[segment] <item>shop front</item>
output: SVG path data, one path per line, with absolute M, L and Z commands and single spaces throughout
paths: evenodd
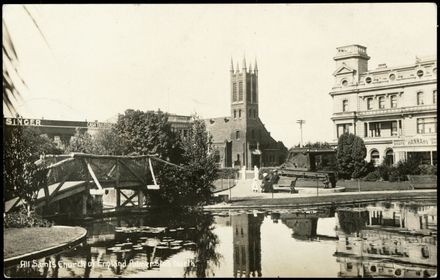
M 393 140 L 393 148 L 395 156 L 395 162 L 402 160 L 406 160 L 412 158 L 416 158 L 420 160 L 422 164 L 426 164 L 437 165 L 437 137 L 434 135 L 429 136 L 425 135 L 416 135 L 418 136 L 407 137 L 397 140 Z

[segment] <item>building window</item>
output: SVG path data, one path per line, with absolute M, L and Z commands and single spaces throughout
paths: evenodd
M 248 117 L 251 118 L 252 118 L 252 111 L 250 108 L 248 111 Z
M 380 157 L 379 152 L 376 150 L 372 150 L 371 153 L 371 157 L 370 155 L 371 160 L 369 160 L 375 164 L 377 164 L 380 162 L 378 162 Z
M 381 123 L 370 123 L 370 131 L 371 137 L 380 137 L 381 135 Z
M 417 75 L 420 79 L 424 74 L 423 70 L 419 70 L 417 71 Z
M 436 104 L 437 90 L 434 90 L 433 93 L 433 104 Z
M 252 101 L 253 103 L 257 103 L 257 93 L 256 95 L 257 90 L 256 86 L 256 82 L 257 81 L 253 80 L 252 85 Z
M 257 109 L 253 110 L 254 116 L 254 118 L 257 118 L 257 110 L 255 110 Z
M 393 121 L 392 123 L 391 121 L 391 135 L 393 136 L 397 136 L 398 134 L 398 128 L 397 123 L 398 125 L 397 121 Z
M 240 138 L 240 131 L 236 131 L 236 140 L 239 140 Z
M 238 100 L 241 101 L 243 101 L 243 83 L 241 80 L 239 83 L 239 96 Z
M 342 134 L 347 133 L 351 132 L 350 131 L 351 124 L 347 123 L 349 124 L 338 124 L 337 127 L 337 137 L 339 138 Z
M 236 110 L 233 110 L 234 118 L 235 120 L 236 118 L 236 112 L 237 114 Z
M 423 96 L 423 92 L 418 92 L 417 95 L 417 105 L 423 105 L 424 103 Z
M 388 149 L 386 152 L 385 159 L 385 164 L 389 166 L 393 165 L 394 163 L 394 153 L 392 149 Z
M 343 100 L 343 105 L 342 103 L 343 107 L 342 105 L 343 112 L 349 111 L 348 110 L 348 100 Z
M 437 118 L 418 118 L 417 121 L 417 132 L 418 134 L 431 133 L 435 133 L 438 131 L 436 130 L 437 124 Z
M 366 77 L 365 80 L 366 83 L 369 84 L 371 83 L 372 79 L 371 77 Z
M 251 137 L 254 138 L 255 138 L 255 131 L 253 130 L 251 130 Z
M 389 77 L 390 80 L 393 81 L 394 81 L 396 77 L 395 74 L 390 74 Z
M 390 98 L 391 108 L 396 108 L 397 106 L 397 97 L 396 95 L 392 95 Z
M 246 83 L 246 98 L 249 103 L 251 102 L 251 87 L 249 79 Z
M 235 82 L 234 81 L 232 88 L 233 86 L 233 102 L 236 102 L 237 100 L 237 86 Z
M 238 112 L 238 117 L 241 118 L 241 109 L 239 109 Z
M 378 100 L 379 100 L 379 107 L 380 109 L 384 109 L 385 107 L 385 98 L 382 96 L 380 96 Z
M 373 98 L 367 98 L 367 108 L 368 110 L 372 110 L 373 106 Z
M 345 79 L 344 78 L 341 82 L 342 86 L 344 86 L 344 87 L 348 85 L 348 81 Z

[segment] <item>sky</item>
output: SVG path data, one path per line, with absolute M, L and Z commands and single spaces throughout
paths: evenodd
M 175 114 L 189 115 L 195 113 L 204 118 L 230 116 L 230 58 L 241 64 L 245 56 L 248 65 L 257 59 L 259 72 L 259 108 L 260 118 L 275 139 L 282 141 L 288 147 L 298 144 L 300 140 L 299 126 L 295 121 L 301 119 L 306 121 L 303 127 L 304 142 L 333 141 L 333 125 L 331 119 L 333 104 L 329 93 L 334 83 L 335 56 L 337 47 L 352 44 L 367 46 L 370 70 L 382 63 L 392 66 L 413 64 L 416 56 L 436 55 L 437 7 L 431 3 L 408 3 L 366 4 L 305 4 L 145 5 L 134 4 L 130 5 L 25 5 L 42 31 L 42 36 L 22 5 L 3 5 L 3 17 L 15 46 L 19 61 L 19 70 L 27 85 L 16 108 L 23 117 L 49 119 L 103 121 L 112 120 L 127 109 L 152 110 L 160 109 Z

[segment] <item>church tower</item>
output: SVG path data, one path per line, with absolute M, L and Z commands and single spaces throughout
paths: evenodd
M 247 69 L 245 57 L 240 68 L 238 62 L 235 69 L 231 58 L 231 67 L 230 71 L 231 77 L 231 117 L 235 120 L 243 120 L 258 119 L 258 69 L 256 60 L 254 66 L 250 65 Z

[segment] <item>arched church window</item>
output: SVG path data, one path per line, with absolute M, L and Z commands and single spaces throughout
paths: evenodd
M 237 100 L 237 86 L 235 82 L 233 84 L 233 102 L 236 102 Z

